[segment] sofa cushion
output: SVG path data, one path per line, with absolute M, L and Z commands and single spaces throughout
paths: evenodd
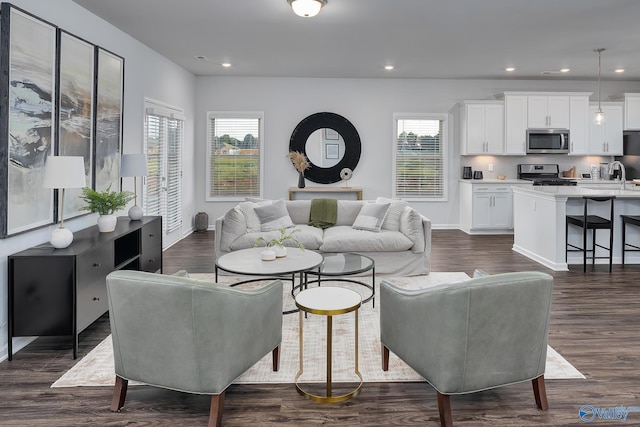
M 404 211 L 405 207 L 409 206 L 407 202 L 403 200 L 397 199 L 390 199 L 382 197 L 378 197 L 376 200 L 376 203 L 390 203 L 389 209 L 382 225 L 382 229 L 390 230 L 395 231 L 400 231 L 400 226 L 401 216 Z
M 295 233 L 295 238 L 303 245 L 305 249 L 314 250 L 319 249 L 323 239 L 323 230 L 321 229 L 304 224 L 302 225 L 295 225 L 295 228 L 301 230 Z M 256 240 L 261 237 L 268 241 L 272 239 L 280 237 L 280 232 L 276 229 L 275 231 L 255 232 L 246 233 L 236 238 L 229 246 L 231 251 L 250 248 L 254 246 Z M 284 241 L 285 246 L 295 246 L 295 243 L 290 241 Z
M 411 248 L 412 252 L 416 253 L 420 253 L 424 251 L 425 243 L 424 231 L 422 223 L 422 218 L 419 212 L 409 206 L 407 206 L 401 216 L 400 227 L 400 232 L 407 236 L 411 240 L 413 241 L 413 245 Z
M 390 203 L 365 203 L 362 207 L 352 226 L 355 229 L 373 231 L 380 231 L 385 217 L 389 209 Z
M 294 224 L 307 224 L 310 216 L 310 200 L 296 200 L 292 201 L 288 200 L 285 201 L 287 209 L 292 220 Z
M 286 228 L 293 227 L 294 225 L 290 217 L 284 201 L 282 199 L 264 206 L 258 206 L 254 208 L 254 210 L 260 220 L 261 226 L 261 231 L 269 231 L 278 230 L 281 228 Z
M 413 243 L 409 238 L 400 232 L 383 230 L 377 232 L 355 229 L 349 226 L 335 226 L 324 230 L 324 236 L 322 244 L 319 249 L 325 252 L 387 252 L 404 251 L 410 249 Z
M 250 201 L 241 202 L 237 206 L 243 214 L 245 218 L 246 224 L 246 232 L 257 232 L 261 231 L 262 227 L 260 220 L 258 216 L 255 211 L 255 208 L 258 207 L 268 205 L 273 203 L 275 201 L 269 200 L 258 202 L 255 203 Z
M 338 209 L 336 221 L 336 225 L 345 225 L 352 226 L 362 207 L 366 202 L 359 200 L 338 200 Z
M 241 210 L 236 206 L 225 213 L 223 221 L 223 230 L 220 234 L 220 242 L 221 250 L 226 251 L 230 250 L 230 245 L 233 241 L 247 232 L 247 227 L 245 217 Z M 219 233 L 217 229 L 215 233 Z

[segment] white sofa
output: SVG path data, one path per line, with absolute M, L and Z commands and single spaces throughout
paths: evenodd
M 317 251 L 321 253 L 348 252 L 358 253 L 371 257 L 375 262 L 376 273 L 393 276 L 404 276 L 428 274 L 430 270 L 431 230 L 431 221 L 412 208 L 405 201 L 382 199 L 375 201 L 363 201 L 337 200 L 337 217 L 335 225 L 324 229 L 308 225 L 312 200 L 283 201 L 295 228 L 301 231 L 294 233 L 297 240 L 304 245 L 305 249 Z M 217 219 L 215 225 L 215 253 L 217 258 L 232 251 L 253 247 L 257 238 L 263 236 L 267 241 L 280 235 L 279 230 L 263 231 L 258 217 L 253 209 L 275 201 L 263 201 L 253 202 L 247 201 L 239 204 Z M 379 231 L 356 229 L 352 227 L 365 203 L 389 203 L 389 208 Z M 286 242 L 292 247 L 295 242 Z

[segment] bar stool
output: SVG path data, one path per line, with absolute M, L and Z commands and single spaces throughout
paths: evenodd
M 622 265 L 626 264 L 625 263 L 625 251 L 640 251 L 640 247 L 632 244 L 626 243 L 626 228 L 627 224 L 636 226 L 640 226 L 640 216 L 625 215 L 621 215 L 622 223 Z M 626 248 L 630 247 L 631 249 Z
M 565 240 L 566 244 L 565 253 L 565 259 L 568 260 L 568 252 L 573 251 L 578 251 L 583 253 L 583 271 L 586 272 L 587 259 L 591 259 L 593 264 L 595 264 L 595 259 L 609 259 L 609 272 L 612 272 L 613 236 L 613 232 L 614 204 L 615 196 L 604 196 L 600 197 L 592 196 L 584 196 L 584 211 L 583 215 L 566 215 Z M 595 202 L 599 203 L 610 202 L 610 215 L 608 219 L 597 215 L 588 215 L 588 209 L 590 202 Z M 574 225 L 583 229 L 583 238 L 582 247 L 568 243 L 569 225 Z M 609 247 L 602 246 L 596 242 L 596 229 L 608 229 L 610 234 L 609 239 Z M 592 248 L 587 250 L 587 231 L 592 229 Z M 608 257 L 604 256 L 596 256 L 596 247 L 607 250 L 609 253 Z M 587 254 L 591 251 L 591 257 Z

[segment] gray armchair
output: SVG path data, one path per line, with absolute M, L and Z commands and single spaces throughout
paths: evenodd
M 383 370 L 388 370 L 390 350 L 426 379 L 437 391 L 439 413 L 442 426 L 452 426 L 450 395 L 472 393 L 518 382 L 531 380 L 537 406 L 545 411 L 548 407 L 544 382 L 549 318 L 552 298 L 553 277 L 539 271 L 501 274 L 470 279 L 464 282 L 454 283 L 418 290 L 403 290 L 385 281 L 380 286 L 380 320 Z
M 271 351 L 273 355 L 273 370 L 278 371 L 280 345 L 282 337 L 282 282 L 276 281 L 256 290 L 244 290 L 202 282 L 184 277 L 164 275 L 134 271 L 115 271 L 106 276 L 116 378 L 111 411 L 118 411 L 123 407 L 129 379 L 155 386 L 190 393 L 211 395 L 209 426 L 221 426 L 225 389 L 241 374 Z

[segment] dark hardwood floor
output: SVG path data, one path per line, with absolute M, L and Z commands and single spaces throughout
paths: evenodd
M 463 271 L 471 274 L 475 268 L 482 268 L 489 273 L 531 270 L 548 271 L 556 278 L 551 319 L 549 343 L 586 376 L 586 380 L 546 380 L 549 410 L 544 412 L 537 410 L 530 381 L 476 394 L 452 397 L 453 421 L 455 426 L 519 426 L 584 425 L 577 412 L 583 404 L 600 408 L 622 407 L 640 407 L 640 266 L 614 266 L 611 275 L 603 265 L 583 275 L 581 265 L 568 272 L 552 272 L 511 250 L 512 236 L 469 236 L 459 231 L 435 230 L 433 234 L 432 271 Z M 149 426 L 172 425 L 205 426 L 208 420 L 209 398 L 147 387 L 130 387 L 125 406 L 120 414 L 109 411 L 112 391 L 111 387 L 50 388 L 51 384 L 77 361 L 71 360 L 71 344 L 58 339 L 40 338 L 16 354 L 13 361 L 0 363 L 0 426 Z M 359 426 L 438 426 L 439 420 L 435 391 L 426 383 L 366 383 L 357 398 L 338 404 L 320 404 L 305 399 L 298 394 L 292 384 L 272 385 L 233 385 L 227 390 L 223 422 L 224 426 L 312 425 Z M 213 232 L 194 233 L 164 253 L 165 274 L 184 269 L 193 272 L 213 272 Z M 110 333 L 106 314 L 80 335 L 79 356 L 83 356 Z M 624 425 L 640 425 L 640 413 L 630 413 Z M 591 424 L 622 425 L 620 421 L 595 419 Z

